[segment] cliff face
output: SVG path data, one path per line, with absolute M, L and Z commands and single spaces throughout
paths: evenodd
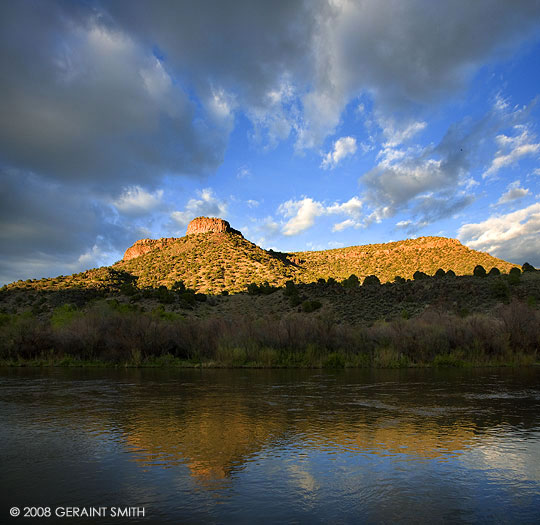
M 186 235 L 209 233 L 209 232 L 214 233 L 228 232 L 242 235 L 239 231 L 232 229 L 229 223 L 223 219 L 203 217 L 197 217 L 190 222 L 187 228 Z
M 122 261 L 127 261 L 134 258 L 145 254 L 153 250 L 162 248 L 175 241 L 177 238 L 162 238 L 158 240 L 148 239 L 142 239 L 135 242 L 131 247 L 127 249 L 123 257 Z

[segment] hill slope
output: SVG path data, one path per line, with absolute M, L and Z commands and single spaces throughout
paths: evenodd
M 248 284 L 254 282 L 259 284 L 267 281 L 270 285 L 283 286 L 288 279 L 298 283 L 307 283 L 331 277 L 339 281 L 354 274 L 362 281 L 367 275 L 377 275 L 382 282 L 393 281 L 397 275 L 410 280 L 416 270 L 432 275 L 440 268 L 453 271 L 458 275 L 472 274 L 475 265 L 481 265 L 488 271 L 495 266 L 502 272 L 508 272 L 514 265 L 481 252 L 469 249 L 456 240 L 439 237 L 426 237 L 389 243 L 367 245 L 320 251 L 285 253 L 264 250 L 246 239 L 226 222 L 219 219 L 198 218 L 191 222 L 187 232 L 195 232 L 183 237 L 155 240 L 145 239 L 137 242 L 127 250 L 123 260 L 110 267 L 91 270 L 70 276 L 14 283 L 8 287 L 41 289 L 90 288 L 116 288 L 136 277 L 138 287 L 172 286 L 176 281 L 183 281 L 187 287 L 206 293 L 236 292 L 245 291 Z

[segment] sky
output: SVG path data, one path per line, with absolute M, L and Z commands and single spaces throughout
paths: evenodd
M 189 220 L 201 215 L 225 218 L 248 239 L 265 248 L 283 251 L 317 250 L 435 235 L 456 238 L 466 245 L 520 265 L 526 261 L 540 268 L 540 1 L 401 0 L 211 1 L 0 1 L 0 283 L 68 274 L 116 262 L 137 238 L 183 237 Z

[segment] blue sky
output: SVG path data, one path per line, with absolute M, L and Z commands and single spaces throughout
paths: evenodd
M 119 2 L 4 2 L 0 7 L 0 112 L 3 124 L 0 131 L 0 282 L 65 274 L 117 261 L 132 242 L 143 237 L 182 236 L 189 220 L 200 215 L 223 217 L 260 246 L 284 251 L 331 248 L 432 235 L 456 237 L 469 246 L 519 264 L 527 261 L 540 267 L 540 1 L 509 2 L 350 1 Z

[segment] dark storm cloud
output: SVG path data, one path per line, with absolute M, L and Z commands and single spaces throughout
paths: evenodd
M 104 253 L 114 253 L 125 248 L 137 238 L 134 228 L 119 222 L 109 206 L 85 192 L 75 191 L 70 187 L 48 182 L 38 177 L 16 170 L 0 170 L 0 251 L 2 255 L 0 262 L 0 282 L 9 282 L 18 279 L 21 275 L 39 277 L 77 271 L 97 265 Z
M 24 2 L 2 3 L 0 18 L 0 53 L 2 94 L 0 98 L 0 115 L 4 124 L 0 129 L 0 157 L 5 164 L 27 169 L 56 180 L 85 182 L 117 189 L 125 182 L 154 181 L 165 172 L 183 174 L 211 172 L 221 162 L 226 142 L 227 131 L 217 120 L 205 117 L 179 88 L 174 86 L 166 69 L 148 50 L 144 50 L 134 38 L 108 23 L 93 9 L 62 9 L 57 4 L 46 2 L 31 3 Z

